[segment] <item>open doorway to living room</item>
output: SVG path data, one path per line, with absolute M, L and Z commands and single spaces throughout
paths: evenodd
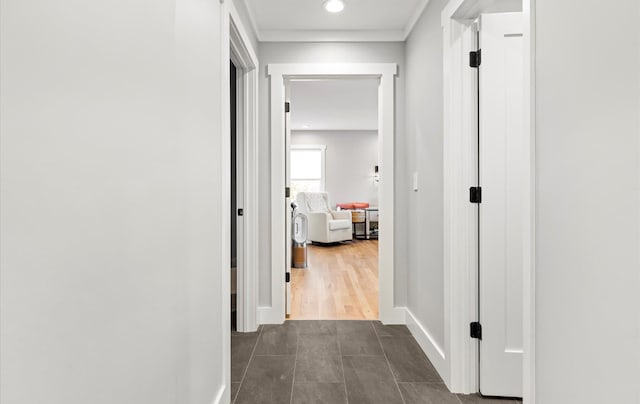
M 378 182 L 379 143 L 378 134 L 378 78 L 293 79 L 286 84 L 289 103 L 287 157 L 292 206 L 291 232 L 292 236 L 290 319 L 379 319 L 378 237 L 379 233 L 378 210 L 379 191 Z

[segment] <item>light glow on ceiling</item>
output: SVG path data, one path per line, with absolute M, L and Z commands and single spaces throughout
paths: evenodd
M 338 13 L 342 11 L 345 7 L 345 5 L 344 1 L 340 0 L 328 0 L 324 2 L 324 6 L 325 10 L 331 13 Z

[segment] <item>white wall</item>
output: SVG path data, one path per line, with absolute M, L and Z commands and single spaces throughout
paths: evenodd
M 640 39 L 637 26 L 640 15 L 640 3 L 636 0 L 622 0 L 607 4 L 594 0 L 536 0 L 537 127 L 536 136 L 536 328 L 536 402 L 541 404 L 640 402 L 638 383 L 640 379 L 640 234 L 639 168 L 640 158 Z M 584 60 L 586 54 L 595 56 Z
M 265 67 L 270 63 L 347 63 L 351 62 L 370 63 L 391 62 L 399 64 L 399 74 L 396 80 L 396 189 L 399 191 L 408 187 L 408 180 L 405 176 L 404 161 L 404 90 L 405 86 L 404 57 L 404 43 L 260 43 L 259 57 L 261 63 L 260 86 L 259 164 L 260 170 L 260 264 L 261 262 L 259 281 L 260 287 L 259 302 L 260 306 L 271 306 L 270 230 L 270 165 L 269 152 L 270 148 L 269 121 L 269 82 Z M 396 306 L 404 306 L 406 299 L 406 270 L 407 266 L 406 255 L 407 241 L 405 228 L 407 219 L 406 200 L 399 196 L 396 200 L 396 213 L 395 222 L 396 230 L 395 291 Z
M 357 78 L 353 79 L 339 78 L 341 79 L 310 81 L 290 81 L 287 86 L 289 90 L 289 97 L 291 104 L 291 111 L 290 122 L 292 130 L 378 130 L 378 95 L 380 78 Z
M 640 36 L 636 28 L 640 12 L 640 4 L 635 0 L 623 0 L 609 7 L 595 0 L 558 2 L 549 0 L 536 0 L 536 67 L 537 71 L 536 192 L 536 402 L 544 404 L 573 403 L 640 402 L 640 306 L 640 69 Z M 444 342 L 442 289 L 442 70 L 442 45 L 440 14 L 446 0 L 432 0 L 409 38 L 406 49 L 407 109 L 407 176 L 414 170 L 420 173 L 421 190 L 410 199 L 410 208 L 416 218 L 409 223 L 410 240 L 407 306 L 439 342 Z M 577 63 L 587 54 L 598 55 L 584 63 Z
M 259 45 L 256 33 L 250 19 L 246 1 L 242 0 L 224 0 L 227 1 L 232 1 L 244 28 L 250 42 L 251 47 L 257 52 Z
M 293 132 L 291 138 L 291 145 L 326 145 L 325 178 L 325 191 L 329 193 L 330 204 L 334 207 L 336 203 L 355 202 L 369 202 L 371 207 L 378 206 L 378 184 L 373 181 L 374 168 L 378 163 L 378 133 L 299 133 Z
M 67 404 L 212 403 L 224 381 L 222 366 L 223 340 L 220 274 L 223 254 L 221 235 L 220 115 L 221 85 L 220 3 L 195 0 L 115 0 L 106 2 L 23 0 L 3 0 L 1 7 L 1 230 L 0 237 L 1 309 L 0 402 L 8 404 L 58 403 Z
M 408 198 L 412 221 L 408 221 L 409 244 L 408 249 L 407 307 L 441 348 L 446 349 L 444 320 L 443 223 L 443 74 L 442 32 L 440 16 L 446 0 L 431 0 L 408 39 L 406 50 L 407 107 L 406 120 L 406 152 L 407 170 L 403 175 L 410 178 L 414 171 L 418 173 L 419 189 L 416 193 L 408 189 L 403 190 L 404 197 Z

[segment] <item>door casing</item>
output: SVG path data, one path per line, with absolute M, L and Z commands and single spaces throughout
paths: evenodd
M 260 324 L 282 324 L 285 319 L 285 289 L 286 245 L 285 212 L 282 206 L 285 199 L 285 112 L 285 79 L 293 79 L 373 77 L 380 79 L 379 94 L 379 120 L 380 224 L 382 230 L 379 239 L 379 304 L 380 320 L 386 324 L 404 324 L 406 311 L 405 307 L 396 307 L 394 303 L 394 193 L 395 83 L 398 67 L 395 63 L 312 63 L 308 64 L 268 64 L 267 71 L 270 81 L 270 93 L 271 174 L 271 306 L 259 308 Z
M 525 112 L 524 123 L 528 146 L 526 164 L 527 170 L 525 187 L 529 190 L 523 217 L 524 223 L 523 324 L 524 354 L 523 377 L 523 403 L 535 403 L 535 277 L 534 246 L 535 180 L 535 42 L 535 0 L 509 1 L 450 0 L 441 15 L 443 34 L 444 108 L 444 182 L 445 332 L 446 349 L 444 353 L 445 362 L 443 379 L 451 391 L 465 394 L 478 392 L 478 356 L 477 343 L 469 337 L 469 323 L 475 320 L 477 309 L 477 211 L 469 202 L 469 187 L 476 183 L 477 153 L 474 146 L 477 134 L 477 112 L 475 72 L 469 68 L 469 51 L 475 50 L 475 34 L 474 22 L 483 12 L 499 12 L 522 11 L 524 22 L 524 108 Z M 519 9 L 512 8 L 513 4 L 520 4 Z
M 258 324 L 257 310 L 258 292 L 258 169 L 257 161 L 258 151 L 257 125 L 258 119 L 258 75 L 259 69 L 258 58 L 239 15 L 232 2 L 225 2 L 224 6 L 228 12 L 225 34 L 229 45 L 229 51 L 224 74 L 228 76 L 228 59 L 232 61 L 237 68 L 237 100 L 236 104 L 237 116 L 237 147 L 238 161 L 242 163 L 238 168 L 238 183 L 243 188 L 237 203 L 237 207 L 243 209 L 243 215 L 239 221 L 238 226 L 237 319 L 237 332 L 252 332 L 257 330 Z M 228 161 L 224 168 L 226 178 L 230 178 Z M 228 87 L 225 92 L 228 97 Z M 228 79 L 223 83 L 229 83 Z M 227 110 L 225 116 L 229 115 Z

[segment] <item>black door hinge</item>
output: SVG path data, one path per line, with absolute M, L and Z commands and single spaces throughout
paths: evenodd
M 288 198 L 291 196 L 291 191 L 290 187 L 285 187 L 285 197 Z
M 290 104 L 289 102 L 285 102 L 285 113 L 289 113 L 290 111 Z
M 478 204 L 482 202 L 482 188 L 480 187 L 471 187 L 470 190 L 470 202 L 473 203 L 478 203 Z
M 470 323 L 470 334 L 471 338 L 482 340 L 482 327 L 480 323 L 478 322 L 474 322 Z
M 477 51 L 473 51 L 469 52 L 469 61 L 470 67 L 474 68 L 478 68 L 480 66 L 481 62 L 481 51 L 479 48 Z
M 290 283 L 291 279 L 290 278 L 290 272 L 286 272 L 285 275 L 285 281 L 286 283 Z
M 244 212 L 242 208 L 241 208 L 239 209 L 238 210 L 238 216 L 243 216 L 244 214 Z

